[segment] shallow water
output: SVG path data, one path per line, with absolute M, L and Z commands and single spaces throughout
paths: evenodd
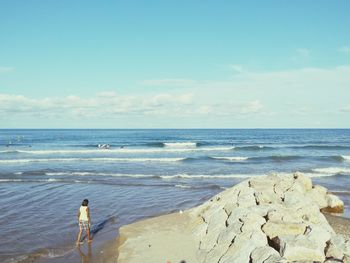
M 70 257 L 78 252 L 74 246 L 78 228 L 75 216 L 83 198 L 89 198 L 94 235 L 93 251 L 97 254 L 96 248 L 107 240 L 115 237 L 120 226 L 144 218 L 188 208 L 203 202 L 226 187 L 231 186 L 251 176 L 258 176 L 272 172 L 287 173 L 300 171 L 312 177 L 314 182 L 325 186 L 337 194 L 345 201 L 346 207 L 345 216 L 350 217 L 349 209 L 350 203 L 350 130 L 260 130 L 0 130 L 0 262 L 12 262 L 41 257 L 40 261 L 53 262 Z M 108 149 L 98 148 L 98 144 L 110 144 Z

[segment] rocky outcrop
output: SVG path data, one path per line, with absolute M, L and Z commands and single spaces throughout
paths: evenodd
M 272 175 L 250 179 L 222 192 L 203 204 L 199 206 L 184 212 L 187 227 L 181 227 L 182 235 L 191 236 L 191 241 L 180 251 L 181 257 L 175 258 L 168 253 L 169 262 L 180 262 L 180 258 L 185 261 L 190 257 L 192 262 L 208 263 L 249 262 L 253 263 L 284 262 L 349 262 L 350 256 L 350 240 L 343 236 L 336 234 L 328 223 L 321 210 L 332 211 L 343 211 L 344 204 L 339 198 L 328 192 L 326 188 L 312 185 L 311 179 L 299 173 L 288 176 Z M 162 233 L 162 228 L 156 222 L 153 227 L 151 219 L 147 225 L 148 231 L 138 231 L 138 235 L 131 238 L 124 238 L 128 241 L 122 244 L 119 249 L 120 254 L 118 262 L 124 262 L 123 256 L 128 257 L 126 251 L 136 247 L 145 241 L 154 242 L 148 236 L 155 232 Z M 144 253 L 143 259 L 147 258 L 148 250 L 141 250 L 133 254 Z M 172 224 L 175 232 L 180 228 L 175 225 L 184 223 L 179 221 Z M 121 229 L 122 234 L 131 229 L 133 225 Z M 182 241 L 170 239 L 170 245 Z M 167 223 L 167 237 L 172 235 Z M 128 262 L 134 262 L 129 254 Z M 157 238 L 164 238 L 160 233 Z M 186 253 L 191 253 L 187 258 Z M 162 245 L 167 246 L 166 242 Z M 162 253 L 161 249 L 158 253 Z

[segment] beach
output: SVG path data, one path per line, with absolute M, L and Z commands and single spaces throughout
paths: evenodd
M 344 201 L 345 206 L 344 217 L 349 219 L 350 191 L 349 187 L 350 155 L 350 131 L 333 129 L 325 130 L 264 129 L 238 130 L 212 129 L 214 130 L 0 130 L 1 145 L 0 154 L 0 206 L 2 210 L 0 217 L 0 231 L 6 239 L 0 239 L 0 262 L 21 262 L 35 258 L 34 262 L 64 262 L 70 260 L 80 259 L 81 254 L 75 247 L 75 242 L 78 231 L 76 213 L 83 199 L 89 198 L 94 236 L 90 257 L 95 258 L 110 257 L 105 254 L 114 254 L 115 243 L 121 227 L 146 219 L 178 212 L 198 206 L 220 192 L 250 178 L 256 178 L 276 172 L 284 176 L 299 171 L 312 179 L 314 183 L 324 186 Z M 85 243 L 81 249 L 82 254 L 89 255 L 88 247 Z M 98 144 L 110 144 L 110 149 L 99 149 Z

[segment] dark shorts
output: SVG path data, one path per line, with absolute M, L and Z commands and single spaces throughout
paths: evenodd
M 87 230 L 89 229 L 89 225 L 88 221 L 79 221 L 79 225 L 80 229 Z

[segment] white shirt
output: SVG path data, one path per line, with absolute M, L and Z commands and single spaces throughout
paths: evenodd
M 79 220 L 82 221 L 88 221 L 87 211 L 88 207 L 86 206 L 81 206 L 80 209 L 80 213 Z

